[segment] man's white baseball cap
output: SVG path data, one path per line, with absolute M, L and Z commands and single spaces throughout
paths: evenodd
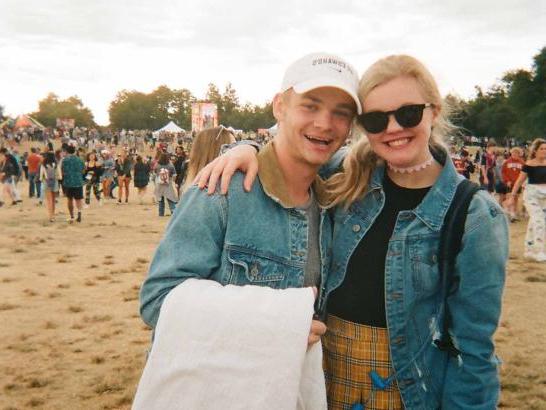
M 358 114 L 362 113 L 361 105 L 358 97 L 358 91 L 359 79 L 354 67 L 338 56 L 326 53 L 311 53 L 295 61 L 286 69 L 282 83 L 281 93 L 291 88 L 297 93 L 301 94 L 320 87 L 333 87 L 344 91 L 352 97 L 355 102 Z

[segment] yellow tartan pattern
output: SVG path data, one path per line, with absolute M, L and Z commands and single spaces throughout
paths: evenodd
M 387 329 L 357 324 L 329 315 L 327 319 L 328 331 L 322 339 L 324 354 L 324 362 L 329 410 L 350 410 L 352 405 L 356 403 L 363 403 L 370 398 L 365 406 L 365 410 L 392 410 L 403 409 L 400 393 L 395 381 L 385 390 L 375 390 L 371 398 L 372 384 L 369 374 L 370 370 L 375 370 L 381 377 L 386 378 L 391 374 L 391 364 Z

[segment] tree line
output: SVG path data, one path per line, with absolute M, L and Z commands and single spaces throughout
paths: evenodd
M 518 69 L 507 72 L 498 83 L 485 90 L 476 86 L 476 97 L 467 101 L 454 96 L 447 96 L 448 100 L 453 110 L 451 117 L 452 122 L 461 128 L 468 135 L 473 135 L 479 137 L 493 137 L 499 139 L 506 137 L 512 137 L 520 141 L 532 140 L 537 137 L 546 137 L 546 46 L 539 53 L 534 56 L 531 70 Z
M 546 46 L 534 56 L 531 70 L 518 69 L 507 72 L 498 83 L 485 90 L 476 86 L 476 97 L 466 100 L 454 95 L 448 95 L 446 99 L 452 109 L 450 116 L 452 122 L 459 127 L 465 135 L 473 135 L 479 137 L 492 137 L 500 139 L 510 137 L 523 141 L 546 135 Z M 145 93 L 133 90 L 121 90 L 109 106 L 110 127 L 117 129 L 158 129 L 171 120 L 187 130 L 191 129 L 191 104 L 199 100 L 187 89 L 172 89 L 164 84 L 149 93 Z M 207 88 L 204 101 L 214 102 L 218 108 L 219 121 L 224 125 L 247 131 L 271 127 L 275 122 L 272 112 L 271 103 L 256 105 L 249 103 L 241 104 L 236 91 L 229 82 L 222 92 L 215 84 L 211 83 Z M 75 118 L 77 126 L 96 127 L 92 113 L 76 95 L 63 100 L 51 92 L 47 97 L 40 101 L 38 111 L 31 114 L 44 125 L 54 127 L 56 118 Z M 2 109 L 0 105 L 0 120 L 2 117 Z

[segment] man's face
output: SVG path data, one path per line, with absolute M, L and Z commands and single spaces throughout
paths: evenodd
M 338 150 L 348 136 L 356 110 L 356 105 L 353 99 L 346 93 L 336 88 L 328 87 L 321 87 L 299 95 L 291 89 L 282 94 L 276 96 L 273 105 L 274 114 L 279 124 L 280 131 L 277 138 L 281 140 L 278 149 L 277 154 L 290 156 L 295 161 L 316 168 L 327 162 L 332 155 Z

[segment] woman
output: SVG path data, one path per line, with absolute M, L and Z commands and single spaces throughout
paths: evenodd
M 335 157 L 331 165 L 338 171 L 327 181 L 334 220 L 332 259 L 327 280 L 321 286 L 319 305 L 325 302 L 328 330 L 323 340 L 329 409 L 379 409 L 496 408 L 499 393 L 498 362 L 494 354 L 492 336 L 498 324 L 508 249 L 507 223 L 501 209 L 492 197 L 481 191 L 474 195 L 467 214 L 461 252 L 457 255 L 453 277 L 447 298 L 443 298 L 438 262 L 440 233 L 446 212 L 463 177 L 458 175 L 442 141 L 450 130 L 446 117 L 446 107 L 433 77 L 419 61 L 409 56 L 397 55 L 379 60 L 366 71 L 361 80 L 359 94 L 364 113 L 357 120 L 366 135 L 352 146 L 339 167 Z M 444 334 L 444 305 L 449 313 L 448 332 Z M 441 340 L 453 341 L 452 349 L 444 349 Z
M 110 151 L 106 150 L 102 150 L 101 153 L 102 159 L 103 171 L 101 177 L 103 197 L 109 199 L 111 198 L 111 186 L 114 178 L 115 166 L 115 162 L 111 156 Z
M 168 204 L 171 215 L 173 214 L 178 200 L 173 183 L 173 179 L 176 175 L 175 169 L 172 163 L 170 162 L 168 154 L 164 153 L 159 156 L 158 164 L 155 169 L 156 178 L 156 182 L 154 195 L 156 200 L 158 203 L 158 208 L 159 216 L 163 218 L 165 211 L 165 200 Z
M 103 169 L 103 164 L 98 160 L 95 152 L 91 150 L 86 156 L 85 166 L 84 171 L 84 177 L 86 182 L 85 189 L 85 207 L 88 207 L 90 203 L 91 190 L 93 189 L 94 196 L 102 207 L 102 202 L 100 194 L 100 179 Z
M 125 203 L 128 203 L 129 191 L 131 176 L 132 162 L 130 158 L 128 157 L 126 149 L 122 149 L 120 156 L 116 163 L 116 171 L 118 178 L 119 191 L 118 200 L 118 204 L 122 203 L 123 192 L 125 192 Z
M 138 189 L 139 202 L 142 206 L 144 195 L 145 195 L 150 176 L 150 167 L 148 163 L 143 161 L 143 156 L 137 155 L 135 164 L 134 169 L 134 186 Z
M 182 145 L 178 145 L 175 149 L 176 156 L 173 164 L 176 170 L 176 178 L 175 183 L 177 192 L 180 193 L 180 190 L 184 182 L 187 168 L 187 163 L 186 154 Z
M 206 165 L 219 155 L 222 145 L 235 142 L 235 138 L 232 133 L 222 126 L 204 130 L 196 134 L 190 153 L 186 174 L 186 181 L 183 186 L 182 192 L 184 192 L 192 183 L 198 172 Z
M 55 154 L 51 152 L 47 152 L 44 156 L 44 160 L 40 167 L 40 178 L 45 196 L 45 201 L 48 213 L 49 221 L 54 223 L 55 219 L 55 201 L 59 191 L 59 181 L 61 178 L 61 174 Z
M 523 200 L 528 213 L 529 217 L 525 241 L 525 257 L 540 262 L 546 262 L 546 215 L 544 211 L 546 208 L 546 139 L 537 138 L 533 142 L 530 148 L 529 157 L 522 169 L 520 174 L 513 187 L 508 202 L 509 206 L 513 206 L 514 201 L 523 184 L 527 179 L 527 184 L 523 196 Z
M 513 147 L 510 151 L 510 157 L 504 163 L 502 169 L 502 177 L 506 184 L 508 193 L 512 192 L 514 186 L 520 175 L 522 169 L 526 162 L 522 159 L 523 151 L 520 147 Z M 521 187 L 514 196 L 508 194 L 507 206 L 510 219 L 511 222 L 518 220 L 519 199 L 521 192 Z M 513 198 L 512 202 L 509 198 Z
M 12 206 L 17 204 L 16 199 L 13 193 L 12 187 L 13 183 L 16 173 L 15 167 L 8 157 L 8 152 L 6 148 L 0 148 L 0 181 L 2 193 L 6 200 L 10 198 Z M 4 205 L 3 204 L 2 196 L 0 196 L 0 206 Z

